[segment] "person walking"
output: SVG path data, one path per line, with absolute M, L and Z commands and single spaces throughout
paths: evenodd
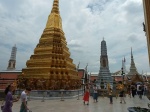
M 132 95 L 133 99 L 136 94 L 136 89 L 135 85 L 132 85 L 131 87 Z
M 121 104 L 123 100 L 125 104 L 126 103 L 124 98 L 125 94 L 124 90 L 121 90 L 119 94 L 120 100 L 120 102 Z
M 86 85 L 85 91 L 83 99 L 84 103 L 83 101 L 84 105 L 86 101 L 88 106 L 89 104 L 89 98 L 90 94 L 89 91 L 89 87 L 90 86 Z
M 144 91 L 145 91 L 144 85 L 142 85 L 142 90 L 141 88 L 142 92 L 142 95 L 144 95 Z
M 140 95 L 141 91 L 141 84 L 137 84 L 136 88 L 137 86 L 137 95 L 141 96 Z
M 112 89 L 110 87 L 109 92 L 110 104 L 113 104 L 113 100 L 112 93 Z
M 138 91 L 139 98 L 142 99 L 142 97 L 144 89 L 142 85 L 140 85 Z
M 27 107 L 27 95 L 30 93 L 31 89 L 30 88 L 26 88 L 21 94 L 21 100 L 22 104 L 21 102 L 20 112 L 26 112 L 30 109 Z
M 6 97 L 5 100 L 5 104 L 3 108 L 2 107 L 2 112 L 12 112 L 13 101 L 14 102 L 18 101 L 18 99 L 13 99 L 13 95 L 12 95 L 15 90 L 15 86 L 12 84 L 11 84 L 7 86 L 4 92 L 5 92 Z
M 94 85 L 93 89 L 94 91 L 93 96 L 94 102 L 98 102 L 97 98 L 98 96 L 98 89 L 96 85 Z
M 144 86 L 144 96 L 148 95 L 147 94 L 147 92 L 148 88 L 146 84 Z

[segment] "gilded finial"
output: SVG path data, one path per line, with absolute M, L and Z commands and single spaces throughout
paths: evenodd
M 132 48 L 131 46 L 131 57 L 133 57 Z
M 53 7 L 51 13 L 55 13 L 59 14 L 59 0 L 54 0 L 53 5 Z
M 50 14 L 48 18 L 47 25 L 46 23 L 46 28 L 58 28 L 62 30 L 62 22 L 59 11 L 59 0 L 54 0 L 52 9 Z

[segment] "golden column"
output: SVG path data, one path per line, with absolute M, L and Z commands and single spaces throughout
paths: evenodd
M 62 20 L 59 11 L 59 0 L 54 0 L 53 5 L 53 7 L 47 21 L 47 23 L 39 42 L 34 50 L 34 53 L 26 63 L 27 67 L 22 69 L 22 75 L 19 76 L 18 85 L 19 88 L 23 88 L 27 86 L 32 86 L 32 88 L 38 90 L 42 89 L 43 90 L 47 90 L 45 89 L 51 90 L 56 89 L 54 90 L 67 89 L 79 89 L 81 85 L 80 82 L 80 78 L 78 77 L 75 64 L 73 64 L 73 59 L 70 58 L 70 54 L 69 49 L 67 45 L 66 39 L 62 28 Z
M 149 58 L 149 64 L 150 62 L 150 0 L 143 0 L 143 6 L 144 10 L 145 22 L 144 29 L 146 33 L 147 41 L 148 48 Z

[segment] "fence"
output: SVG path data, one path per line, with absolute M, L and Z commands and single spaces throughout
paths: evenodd
M 76 90 L 65 90 L 61 89 L 63 90 L 32 90 L 29 95 L 28 97 L 29 101 L 31 99 L 38 99 L 43 101 L 47 99 L 61 99 L 63 101 L 65 99 L 73 98 L 77 97 L 79 100 L 79 96 L 82 95 L 83 95 L 83 91 L 82 89 Z M 24 90 L 16 90 L 15 94 L 17 95 L 21 95 L 21 92 Z

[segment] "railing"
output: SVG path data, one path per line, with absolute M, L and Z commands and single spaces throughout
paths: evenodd
M 82 89 L 76 90 L 65 90 L 61 89 L 63 90 L 32 90 L 29 95 L 28 97 L 29 101 L 31 99 L 38 99 L 42 101 L 43 102 L 48 99 L 60 99 L 62 102 L 64 99 L 75 98 L 79 99 L 79 96 L 82 95 L 83 95 L 83 91 Z M 20 93 L 24 90 L 16 90 L 15 94 L 19 96 L 22 94 Z
M 64 101 L 66 99 L 77 98 L 78 101 L 80 97 L 78 97 L 84 94 L 84 90 L 83 89 L 73 90 L 66 90 L 60 89 L 62 90 L 32 90 L 28 96 L 28 100 L 34 99 L 41 100 L 43 103 L 46 100 L 61 99 L 59 100 Z M 108 97 L 108 90 L 106 89 L 99 89 L 98 92 L 98 96 L 103 97 Z M 15 96 L 20 96 L 23 90 L 19 89 L 15 91 Z M 91 87 L 90 91 L 90 95 L 93 96 L 93 90 Z M 113 92 L 113 96 L 116 96 L 116 93 Z M 0 91 L 4 92 L 4 90 L 0 90 Z M 4 98 L 4 95 L 1 97 Z

